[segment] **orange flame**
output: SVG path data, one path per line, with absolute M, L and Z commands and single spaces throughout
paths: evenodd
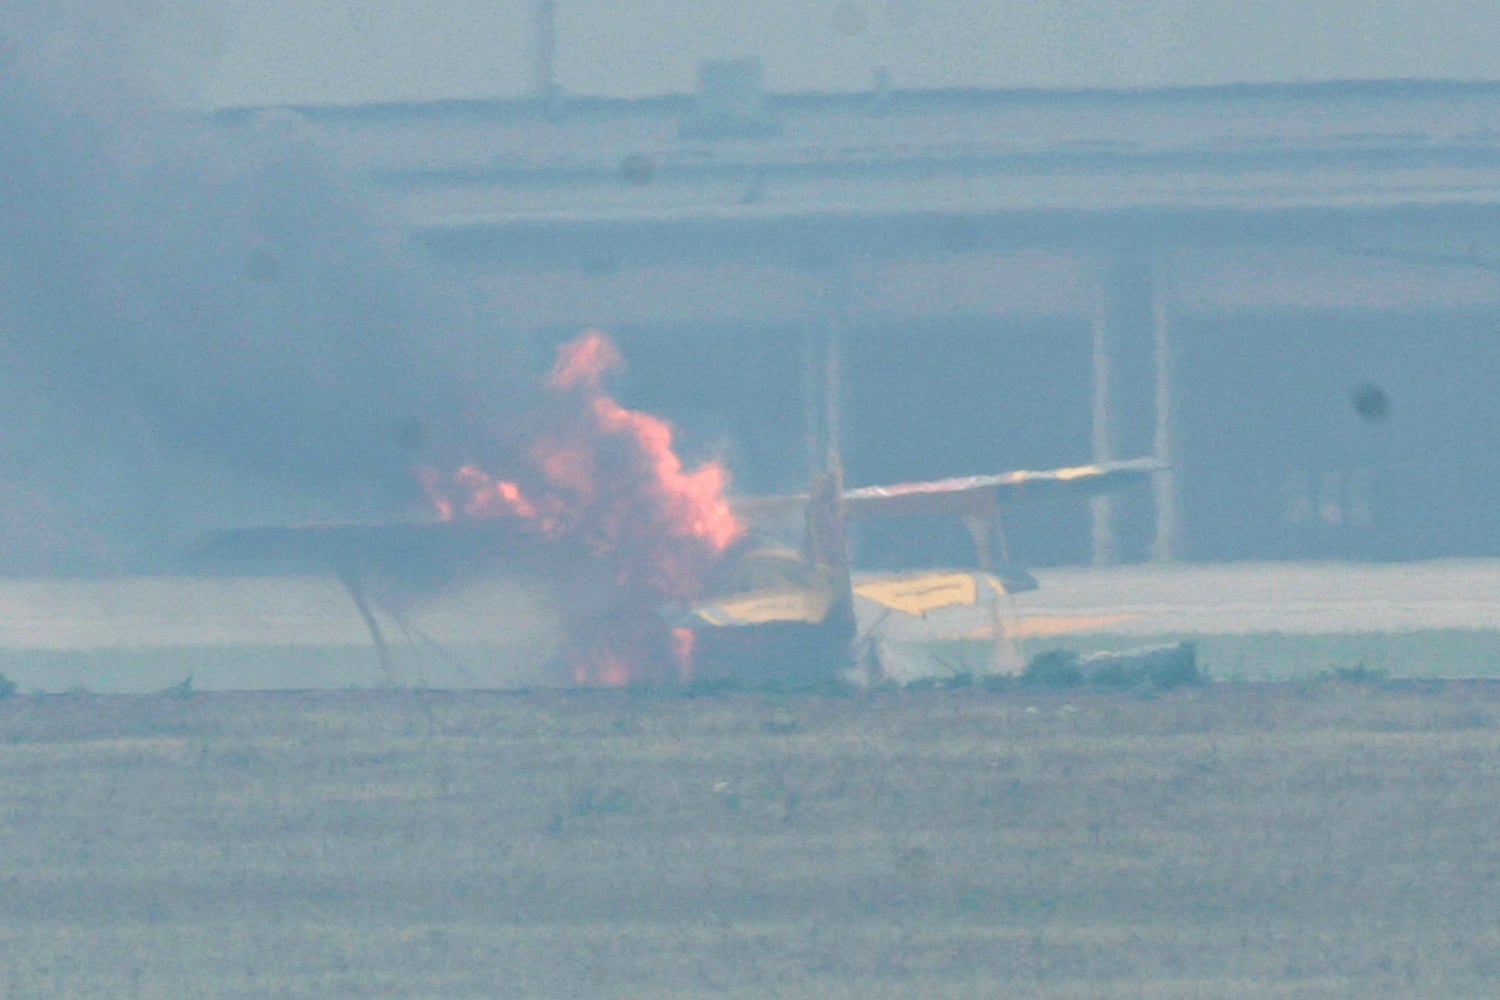
M 516 480 L 502 480 L 470 464 L 447 477 L 425 469 L 421 480 L 441 519 L 514 517 L 545 537 L 581 541 L 587 551 L 606 562 L 617 589 L 618 612 L 604 617 L 614 625 L 578 624 L 592 634 L 575 636 L 574 678 L 580 683 L 619 684 L 666 674 L 667 664 L 642 663 L 642 659 L 669 660 L 674 672 L 684 680 L 691 673 L 692 633 L 667 635 L 655 609 L 663 604 L 700 597 L 706 573 L 744 531 L 727 500 L 728 473 L 717 461 L 686 469 L 674 448 L 672 425 L 661 418 L 624 407 L 602 390 L 605 375 L 623 364 L 618 350 L 605 334 L 591 329 L 562 347 L 546 383 L 547 395 L 558 405 L 548 412 L 548 422 L 526 451 L 527 467 Z

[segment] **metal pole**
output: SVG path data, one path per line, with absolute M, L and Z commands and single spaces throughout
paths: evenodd
M 849 316 L 850 278 L 847 263 L 841 262 L 825 272 L 827 276 L 809 316 L 809 325 L 804 334 L 803 345 L 804 398 L 809 468 L 810 475 L 843 472 L 843 339 Z
M 1110 272 L 1110 262 L 1106 261 L 1100 269 L 1102 279 L 1099 299 L 1092 325 L 1092 427 L 1093 459 L 1097 464 L 1112 460 L 1111 355 L 1110 316 L 1114 303 L 1113 276 Z M 1115 508 L 1109 495 L 1099 495 L 1091 499 L 1092 563 L 1097 566 L 1112 564 L 1115 560 L 1113 525 Z
M 833 319 L 824 329 L 823 360 L 823 418 L 824 446 L 828 471 L 836 474 L 842 481 L 843 463 L 841 422 L 842 418 L 841 322 Z
M 820 395 L 823 388 L 822 353 L 819 349 L 820 330 L 811 322 L 803 331 L 801 351 L 804 415 L 804 434 L 807 476 L 810 483 L 826 470 L 822 426 L 823 415 Z
M 1176 557 L 1178 523 L 1175 473 L 1171 465 L 1173 460 L 1174 414 L 1171 380 L 1170 325 L 1170 301 L 1173 289 L 1169 259 L 1163 258 L 1155 262 L 1152 268 L 1151 291 L 1155 381 L 1154 403 L 1155 415 L 1153 438 L 1153 454 L 1167 467 L 1154 474 L 1153 485 L 1156 522 L 1151 557 L 1155 562 L 1170 562 Z
M 555 17 L 555 2 L 551 0 L 537 0 L 534 16 L 534 96 L 544 99 L 550 98 L 556 90 L 555 73 L 556 40 Z

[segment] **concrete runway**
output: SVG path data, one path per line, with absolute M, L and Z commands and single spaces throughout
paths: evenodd
M 92 579 L 0 580 L 0 649 L 64 650 L 234 645 L 308 646 L 368 644 L 369 634 L 348 594 L 332 576 L 324 577 L 129 577 Z M 411 612 L 412 623 L 436 638 L 458 642 L 530 642 L 556 628 L 554 618 L 536 591 L 515 584 L 488 583 L 447 595 Z
M 1403 632 L 1444 629 L 1489 630 L 1500 628 L 1500 560 L 1449 560 L 1394 564 L 1313 563 L 1251 563 L 1038 570 L 1035 574 L 1042 589 L 1013 599 L 1021 616 L 1120 616 L 1107 631 L 1128 634 L 1189 633 L 1231 635 L 1266 632 L 1309 634 L 1364 632 Z
M 1134 634 L 1173 632 L 1236 634 L 1259 632 L 1318 633 L 1500 628 L 1500 560 L 1458 560 L 1402 564 L 1262 563 L 1041 569 L 1034 572 L 1042 589 L 1012 598 L 1017 616 L 1113 620 L 1107 631 Z M 0 649 L 87 649 L 209 645 L 330 645 L 367 642 L 367 633 L 349 598 L 333 578 L 305 577 L 216 578 L 126 577 L 102 579 L 0 580 Z M 537 592 L 514 584 L 485 583 L 415 608 L 412 620 L 435 638 L 457 642 L 532 642 L 556 626 Z
M 382 678 L 364 624 L 343 589 L 330 577 L 221 578 L 129 577 L 120 579 L 0 580 L 0 673 L 34 690 L 153 691 L 191 677 L 197 689 L 371 686 L 387 683 L 450 686 L 507 686 L 549 683 L 538 669 L 557 645 L 557 623 L 543 594 L 513 583 L 485 583 L 412 610 L 411 623 L 456 656 L 404 638 L 395 623 L 385 622 L 398 666 L 394 677 Z M 1214 636 L 1412 633 L 1437 630 L 1500 631 L 1500 560 L 1378 565 L 1331 563 L 1182 565 L 1037 570 L 1041 590 L 1016 596 L 1006 622 L 1015 639 L 1088 632 L 1145 637 L 1175 634 Z

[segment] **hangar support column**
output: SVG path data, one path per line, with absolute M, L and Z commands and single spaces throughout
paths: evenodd
M 829 266 L 823 281 L 815 284 L 813 308 L 809 309 L 810 321 L 803 334 L 803 375 L 808 470 L 811 479 L 828 472 L 843 480 L 844 405 L 845 390 L 842 369 L 843 340 L 848 323 L 850 284 L 847 261 Z
M 1101 297 L 1092 320 L 1091 337 L 1092 399 L 1092 459 L 1096 464 L 1110 461 L 1113 457 L 1111 391 L 1111 346 L 1109 304 L 1107 295 Z M 1114 542 L 1114 506 L 1112 497 L 1106 494 L 1091 498 L 1092 561 L 1094 565 L 1109 565 L 1116 561 Z
M 1153 495 L 1156 521 L 1151 556 L 1153 562 L 1170 562 L 1176 558 L 1178 529 L 1176 477 L 1172 464 L 1174 460 L 1175 410 L 1171 379 L 1170 305 L 1175 297 L 1169 256 L 1163 254 L 1152 265 L 1152 311 L 1154 374 L 1154 404 L 1155 414 L 1152 455 L 1167 466 L 1153 476 Z
M 1168 264 L 1163 254 L 1143 249 L 1122 247 L 1101 260 L 1098 267 L 1098 291 L 1091 327 L 1092 411 L 1093 460 L 1098 463 L 1151 455 L 1169 463 L 1172 459 L 1173 427 L 1169 339 L 1170 323 Z M 1176 529 L 1175 484 L 1170 472 L 1157 474 L 1150 499 L 1131 494 L 1095 496 L 1092 502 L 1092 560 L 1095 566 L 1148 559 L 1164 561 L 1174 557 Z

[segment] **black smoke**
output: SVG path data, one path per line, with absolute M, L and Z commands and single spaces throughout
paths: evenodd
M 345 169 L 295 112 L 268 112 L 228 125 L 156 105 L 110 56 L 109 29 L 75 9 L 23 4 L 0 22 L 0 456 L 0 572 L 90 571 L 152 566 L 206 527 L 265 520 L 393 516 L 414 511 L 422 498 L 411 474 L 419 449 L 472 449 L 464 436 L 496 424 L 511 407 L 511 366 L 497 322 L 476 307 L 471 290 L 409 249 L 389 207 Z

